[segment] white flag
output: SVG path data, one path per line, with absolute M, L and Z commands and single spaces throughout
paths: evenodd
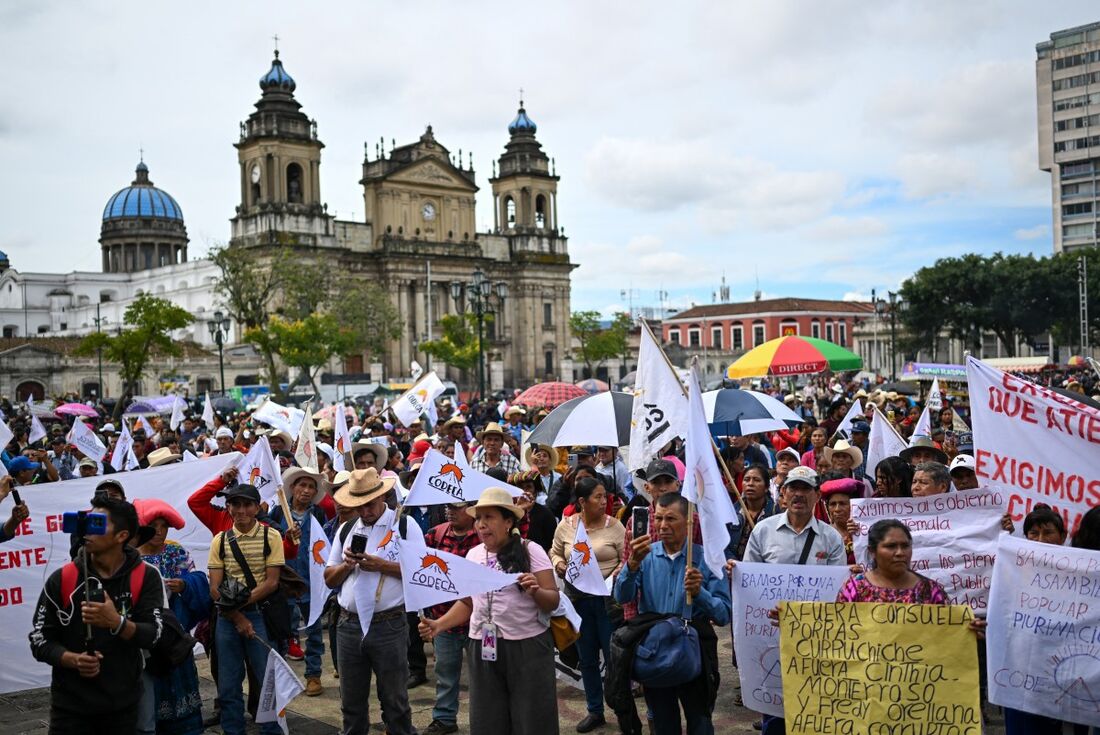
M 498 413 L 502 419 L 503 418 L 509 407 L 507 400 L 501 400 L 498 406 Z
M 851 431 L 854 421 L 863 419 L 863 407 L 860 399 L 856 399 L 840 423 L 835 433 L 848 440 L 851 435 Z
M 123 421 L 121 431 L 113 452 L 109 460 L 109 464 L 117 471 L 130 470 L 136 469 L 140 464 L 132 451 L 133 441 L 127 422 Z
M 422 415 L 429 412 L 429 405 L 445 391 L 445 387 L 435 372 L 431 371 L 389 406 L 400 423 L 407 427 L 412 427 L 418 423 Z
M 596 596 L 609 596 L 609 591 L 605 583 L 594 552 L 591 547 L 583 520 L 578 518 L 575 540 L 571 546 L 570 555 L 565 574 L 565 580 L 578 590 Z
M 331 549 L 331 545 L 321 525 L 310 512 L 309 547 L 308 551 L 309 555 L 310 611 L 309 619 L 305 626 L 307 628 L 313 625 L 321 615 L 326 601 L 331 591 L 324 582 L 324 572 Z M 298 553 L 306 553 L 307 549 L 300 549 Z
M 187 405 L 185 400 L 181 396 L 177 395 L 173 399 L 172 412 L 170 417 L 169 426 L 173 431 L 177 431 L 184 418 L 184 411 Z
M 445 602 L 451 602 L 467 597 L 499 590 L 517 581 L 519 574 L 507 574 L 471 561 L 452 553 L 413 544 L 404 544 L 400 550 L 400 564 L 406 609 L 411 611 L 424 609 Z
M 287 433 L 292 437 L 297 436 L 299 432 L 301 424 L 306 418 L 305 412 L 300 409 L 280 405 L 269 399 L 255 411 L 252 418 Z
M 189 450 L 181 450 L 182 457 L 181 462 L 189 462 L 198 461 L 199 458 L 192 452 Z
M 152 437 L 156 433 L 151 423 L 145 416 L 138 416 L 136 420 L 135 428 L 143 429 L 146 433 L 147 437 Z
M 33 415 L 31 417 L 31 427 L 28 438 L 30 444 L 34 444 L 40 440 L 47 438 L 47 432 L 40 420 L 37 416 Z
M 252 447 L 248 453 L 237 466 L 239 483 L 252 485 L 258 489 L 263 502 L 270 502 L 282 484 L 280 468 L 272 453 L 267 436 L 262 436 Z
M 694 367 L 690 372 L 688 382 L 688 424 L 685 445 L 685 478 L 681 494 L 686 499 L 696 504 L 702 536 L 706 565 L 717 577 L 724 574 L 725 550 L 731 540 L 727 524 L 738 526 L 739 521 L 715 458 L 711 436 L 707 421 L 696 371 Z
M 300 466 L 316 471 L 318 467 L 318 457 L 314 426 L 312 420 L 308 418 L 302 421 L 298 435 L 295 451 L 295 459 Z
M 66 439 L 68 443 L 73 445 L 83 453 L 100 463 L 108 451 L 95 433 L 81 419 L 76 419 Z
M 912 434 L 913 437 L 921 436 L 930 438 L 932 429 L 931 425 L 930 406 L 926 405 L 919 417 Z
M 14 435 L 7 423 L 0 419 L 0 451 L 4 450 L 14 437 Z
M 335 406 L 333 421 L 334 432 L 333 447 L 335 453 L 334 462 L 335 471 L 351 471 L 355 467 L 346 467 L 344 459 L 346 452 L 350 451 L 351 441 L 346 419 L 346 410 L 343 402 L 338 402 Z
M 277 722 L 284 733 L 289 733 L 285 717 L 285 711 L 290 702 L 303 691 L 305 687 L 288 664 L 274 649 L 270 649 L 258 704 L 255 721 L 259 724 Z
M 629 453 L 629 468 L 632 472 L 645 467 L 660 451 L 664 446 L 677 437 L 686 438 L 688 419 L 688 405 L 679 379 L 666 361 L 660 347 L 654 340 L 649 330 L 643 326 L 640 335 L 639 358 L 635 384 Z
M 522 496 L 522 490 L 494 479 L 486 474 L 474 470 L 469 467 L 464 458 L 460 459 L 461 449 L 456 446 L 456 459 L 452 460 L 438 450 L 430 449 L 424 457 L 421 467 L 404 503 L 410 506 L 421 506 L 447 504 L 458 502 L 475 502 L 487 487 L 503 487 L 514 497 Z
M 216 427 L 214 421 L 215 416 L 209 391 L 206 391 L 205 398 L 204 407 L 202 415 L 202 420 L 208 431 L 214 431 Z
M 411 364 L 410 374 L 414 382 L 418 380 L 424 372 L 423 367 L 414 359 Z
M 934 378 L 933 382 L 926 400 L 926 406 L 934 412 L 939 412 L 943 406 L 943 396 L 939 385 L 938 378 Z
M 873 418 L 871 424 L 866 455 L 866 463 L 865 476 L 874 482 L 876 468 L 880 461 L 888 457 L 896 456 L 907 446 L 905 442 L 891 425 L 886 417 L 876 406 L 873 410 Z

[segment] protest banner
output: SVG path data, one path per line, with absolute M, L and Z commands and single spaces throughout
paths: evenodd
M 430 449 L 425 456 L 417 476 L 404 501 L 404 505 L 413 506 L 438 505 L 459 502 L 475 502 L 487 487 L 503 487 L 514 497 L 522 496 L 522 490 L 494 479 L 469 467 L 461 451 L 457 452 L 454 461 L 438 450 Z
M 987 631 L 987 670 L 990 702 L 1027 712 L 1086 725 L 1100 726 L 1100 606 L 1094 603 L 1100 595 L 1100 556 L 1095 551 L 1038 543 L 1005 535 L 1001 538 L 994 571 Z
M 323 611 L 325 603 L 331 592 L 324 580 L 324 574 L 331 549 L 331 543 L 328 539 L 321 524 L 316 517 L 310 514 L 310 549 L 300 549 L 298 553 L 309 553 L 310 566 L 309 571 L 310 598 L 309 619 L 302 624 L 302 629 L 311 627 L 320 617 Z
M 424 414 L 428 413 L 430 404 L 434 404 L 435 399 L 442 395 L 446 388 L 434 371 L 430 371 L 395 401 L 389 407 L 403 426 L 410 427 L 416 425 Z
M 306 415 L 304 411 L 298 408 L 283 406 L 269 399 L 252 414 L 252 420 L 264 423 L 274 428 L 287 433 L 292 437 L 297 437 L 300 430 L 302 422 L 306 420 Z
M 974 617 L 969 607 L 918 604 L 793 602 L 780 607 L 780 663 L 782 671 L 786 732 L 792 735 L 834 733 L 849 735 L 880 735 L 890 733 L 980 733 L 982 725 L 976 641 L 968 626 Z
M 1002 532 L 1000 524 L 1005 502 L 1003 493 L 983 488 L 922 497 L 853 499 L 851 517 L 860 527 L 860 533 L 853 538 L 856 562 L 867 563 L 867 533 L 872 523 L 884 519 L 897 519 L 908 526 L 913 536 L 912 571 L 938 581 L 944 588 L 953 604 L 968 605 L 977 611 L 986 608 L 997 541 Z
M 651 459 L 655 458 L 663 447 L 675 438 L 685 438 L 688 424 L 688 404 L 684 388 L 644 320 L 641 324 L 638 364 L 634 388 L 634 400 L 632 409 L 630 443 L 628 452 L 629 468 L 632 472 L 645 467 Z
M 32 659 L 27 639 L 38 597 L 48 576 L 69 560 L 70 536 L 60 531 L 64 512 L 86 509 L 95 487 L 104 477 L 94 476 L 61 482 L 34 484 L 18 488 L 31 515 L 18 527 L 15 538 L 0 547 L 0 658 L 5 664 L 0 670 L 0 694 L 46 686 L 50 683 L 51 668 Z M 169 531 L 169 538 L 183 545 L 190 553 L 197 568 L 205 570 L 212 535 L 187 507 L 188 497 L 239 459 L 238 452 L 187 463 L 175 463 L 139 471 L 113 475 L 123 484 L 128 499 L 160 498 L 179 511 L 187 523 L 183 529 Z M 10 511 L 5 503 L 0 509 L 5 515 Z
M 590 545 L 588 535 L 582 519 L 578 519 L 574 542 L 570 546 L 570 554 L 565 574 L 565 578 L 573 587 L 582 592 L 596 596 L 606 596 L 610 594 L 600 569 L 595 554 Z
M 85 455 L 99 462 L 103 461 L 107 451 L 101 440 L 83 420 L 77 418 L 66 438 L 67 442 L 75 447 Z
M 772 625 L 767 614 L 781 602 L 805 601 L 816 602 L 832 602 L 850 575 L 849 568 L 842 566 L 813 566 L 738 562 L 734 568 L 731 583 L 731 598 L 733 602 L 732 626 L 743 701 L 749 710 L 777 717 L 783 717 L 783 693 L 779 654 L 779 629 Z
M 440 550 L 412 543 L 400 545 L 399 558 L 406 610 L 411 611 L 425 609 L 441 603 L 452 602 L 471 596 L 499 590 L 517 581 L 519 574 L 507 574 L 468 560 L 461 556 Z
M 1100 411 L 1046 388 L 996 369 L 969 356 L 967 364 L 977 476 L 984 484 L 999 484 L 1006 492 L 1008 509 L 1018 533 L 1022 533 L 1022 520 L 1036 503 L 1045 503 L 1063 516 L 1070 531 L 1076 529 L 1082 515 L 1100 502 Z
M 267 436 L 262 436 L 251 448 L 237 467 L 238 471 L 237 483 L 251 485 L 259 491 L 262 501 L 270 504 L 282 484 L 280 465 L 273 455 Z
M 867 452 L 865 476 L 873 482 L 878 464 L 886 458 L 898 455 L 907 445 L 890 423 L 888 418 L 880 411 L 878 407 L 874 405 Z

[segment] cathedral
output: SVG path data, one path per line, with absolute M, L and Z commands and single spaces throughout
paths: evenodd
M 345 221 L 329 215 L 321 194 L 321 143 L 317 121 L 308 117 L 295 97 L 296 84 L 276 52 L 270 68 L 259 80 L 261 95 L 234 144 L 239 162 L 240 200 L 231 219 L 229 247 L 259 250 L 288 246 L 303 260 L 318 259 L 386 290 L 402 319 L 402 338 L 393 341 L 383 355 L 349 355 L 325 371 L 358 382 L 383 382 L 407 377 L 414 360 L 455 381 L 459 373 L 422 353 L 419 343 L 440 333 L 439 320 L 445 314 L 473 312 L 482 293 L 481 307 L 494 313 L 485 325 L 485 380 L 488 388 L 521 387 L 545 379 L 573 380 L 569 325 L 571 264 L 564 232 L 558 221 L 556 168 L 536 138 L 537 127 L 522 104 L 508 128 L 508 138 L 490 176 L 494 226 L 491 232 L 475 231 L 476 182 L 471 160 L 450 153 L 429 125 L 418 139 L 405 145 L 365 145 L 362 165 L 363 221 Z M 116 329 L 128 304 L 144 292 L 173 301 L 192 313 L 196 322 L 173 337 L 209 348 L 211 338 L 206 327 L 220 304 L 214 287 L 220 272 L 207 259 L 188 259 L 188 240 L 181 204 L 151 181 L 149 168 L 142 159 L 129 186 L 109 197 L 99 230 L 103 272 L 25 273 L 0 253 L 0 326 L 7 341 L 29 337 L 79 337 L 107 324 Z M 42 386 L 48 391 L 87 390 L 92 378 L 54 378 Z M 205 375 L 192 381 L 219 391 L 217 376 Z M 109 379 L 102 390 L 114 394 Z M 230 343 L 240 337 L 234 327 Z M 465 378 L 472 387 L 476 373 Z

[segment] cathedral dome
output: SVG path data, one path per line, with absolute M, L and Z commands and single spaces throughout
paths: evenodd
M 174 198 L 164 191 L 153 186 L 148 177 L 148 167 L 142 162 L 136 167 L 136 177 L 130 186 L 119 191 L 110 198 L 104 210 L 102 218 L 104 221 L 129 218 L 150 218 L 183 221 L 182 211 Z
M 296 87 L 296 84 L 292 77 L 287 73 L 278 57 L 279 52 L 276 49 L 270 70 L 259 80 L 259 86 L 266 93 L 269 89 L 293 93 Z
M 519 132 L 525 132 L 533 135 L 537 132 L 537 127 L 535 123 L 527 114 L 521 102 L 521 105 L 516 116 L 508 127 L 509 134 L 515 134 Z

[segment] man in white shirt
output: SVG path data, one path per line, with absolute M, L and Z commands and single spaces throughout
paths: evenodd
M 335 493 L 334 499 L 339 506 L 356 509 L 359 517 L 342 525 L 335 535 L 325 573 L 326 586 L 338 590 L 337 600 L 341 609 L 337 632 L 337 650 L 344 734 L 367 735 L 370 727 L 368 694 L 372 675 L 376 677 L 383 721 L 390 735 L 414 735 L 408 696 L 408 629 L 398 557 L 399 544 L 413 533 L 423 542 L 420 527 L 403 517 L 397 522 L 395 512 L 387 507 L 385 500 L 397 478 L 381 478 L 374 467 L 351 471 L 349 481 Z M 369 627 L 364 635 L 364 618 L 369 615 Z

